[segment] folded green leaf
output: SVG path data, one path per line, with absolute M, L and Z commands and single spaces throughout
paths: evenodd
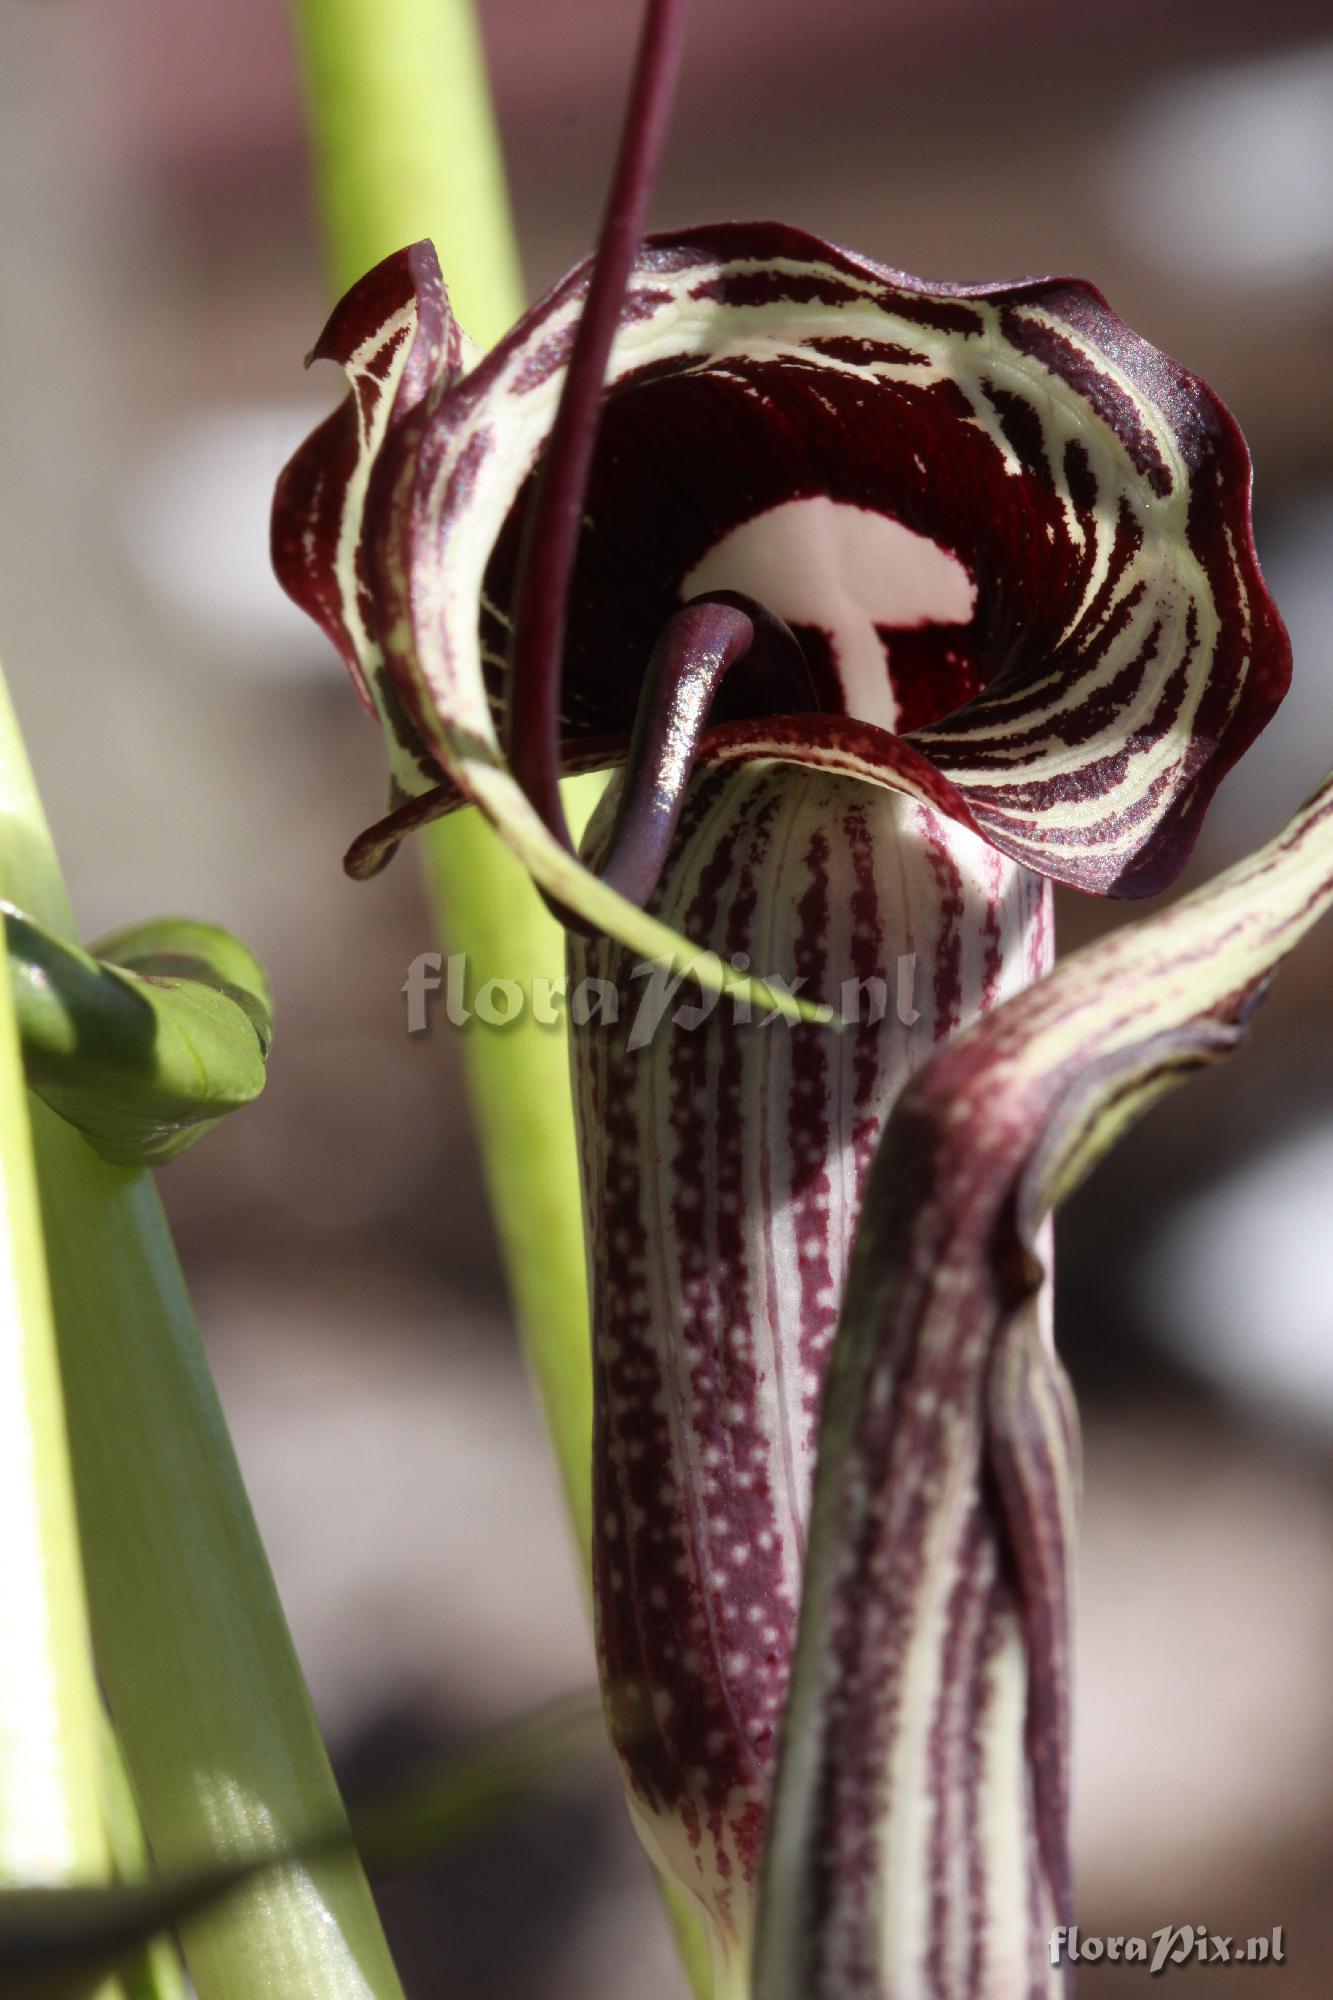
M 1063 1375 L 1040 1310 L 1043 1218 L 1154 1099 L 1237 1046 L 1278 963 L 1333 902 L 1333 778 L 1275 841 L 1192 897 L 1081 952 L 941 1050 L 898 1099 L 868 1190 L 823 1409 L 814 1504 L 796 1656 L 763 1877 L 755 1990 L 760 2000 L 1009 2000 L 1063 1990 L 1046 1946 L 1051 1926 L 1071 1920 L 1067 1847 L 1068 1597 L 1076 1449 Z
M 104 1158 L 121 1165 L 160 1164 L 186 1149 L 228 1112 L 253 1100 L 263 1088 L 271 1033 L 271 1002 L 264 970 L 244 945 L 218 926 L 181 919 L 157 920 L 118 931 L 87 952 L 45 930 L 11 905 L 3 904 L 14 996 L 28 1084 L 54 1111 L 81 1130 Z

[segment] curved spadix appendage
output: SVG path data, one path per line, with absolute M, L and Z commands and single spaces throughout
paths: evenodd
M 999 2000 L 1061 1990 L 1048 1950 L 1050 1928 L 1068 1920 L 1066 1729 L 1072 1430 L 1063 1378 L 1033 1305 L 1041 1281 L 1040 1220 L 1152 1100 L 1236 1046 L 1276 965 L 1333 902 L 1333 780 L 1270 845 L 1190 898 L 1087 949 L 938 1052 L 898 1099 L 868 1186 L 826 1391 L 800 1629 L 763 1879 L 755 1992 L 760 2000 Z
M 569 1000 L 588 1230 L 595 1375 L 594 1570 L 600 1666 L 632 1811 L 650 1852 L 704 1906 L 719 1952 L 743 1965 L 801 1577 L 819 1392 L 866 1176 L 888 1108 L 904 1081 L 951 1034 L 1044 971 L 1050 962 L 1049 889 L 986 844 L 914 801 L 836 776 L 759 762 L 694 776 L 655 910 L 663 921 L 824 1003 L 844 1025 L 840 1034 L 770 1019 L 678 987 L 611 941 L 570 939 Z M 589 866 L 598 867 L 619 805 L 607 797 L 585 843 Z
M 754 695 L 767 695 L 792 722 L 819 710 L 819 698 L 802 651 L 789 629 L 760 605 L 736 592 L 696 598 L 673 616 L 655 645 L 647 669 L 617 797 L 617 810 L 597 874 L 600 881 L 642 909 L 647 906 L 661 878 L 714 705 L 724 685 L 734 707 L 740 682 Z M 568 918 L 571 928 L 588 929 L 576 916 Z

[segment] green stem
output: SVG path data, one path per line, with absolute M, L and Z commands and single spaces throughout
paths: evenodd
M 294 0 L 307 77 L 315 157 L 333 280 L 342 290 L 384 255 L 423 235 L 434 240 L 454 308 L 472 337 L 490 343 L 522 312 L 522 290 L 480 38 L 467 0 Z M 582 1219 L 565 1033 L 536 1023 L 530 1011 L 501 1034 L 473 1022 L 464 1037 L 465 1061 L 487 1177 L 521 1330 L 554 1441 L 584 1563 L 590 1547 L 591 1387 Z M 451 952 L 465 954 L 472 991 L 492 977 L 558 979 L 564 972 L 563 937 L 521 868 L 477 814 L 468 812 L 431 830 L 424 844 L 429 885 Z M 585 821 L 601 781 L 583 781 L 570 801 L 573 821 Z
M 503 163 L 491 108 L 482 44 L 469 0 L 294 0 L 306 77 L 317 180 L 333 289 L 339 295 L 377 261 L 405 244 L 427 236 L 434 239 L 455 311 L 474 339 L 491 345 L 523 309 L 523 286 L 510 220 Z
M 31 1117 L 96 1656 L 155 1857 L 164 1869 L 308 1838 L 346 1822 L 234 1457 L 150 1176 L 105 1164 L 71 1126 L 31 1099 Z M 360 1866 L 350 1855 L 260 1881 L 185 1930 L 186 1955 L 200 2000 L 400 2000 L 401 1991 Z M 5 815 L 0 841 L 0 892 L 54 931 L 74 936 L 67 898 L 14 716 L 0 688 L 0 757 Z
M 518 1323 L 558 1461 L 581 1564 L 586 1576 L 591 1554 L 591 1364 L 582 1210 L 565 1028 L 540 1026 L 529 1011 L 501 1034 L 473 1021 L 463 1033 L 464 1060 L 492 1209 L 499 1231 Z M 491 977 L 559 979 L 564 969 L 564 933 L 547 912 L 526 873 L 478 813 L 469 813 L 430 830 L 425 851 L 428 884 L 448 948 L 467 955 L 468 989 L 475 992 Z M 586 779 L 563 788 L 571 824 L 581 824 L 595 798 Z

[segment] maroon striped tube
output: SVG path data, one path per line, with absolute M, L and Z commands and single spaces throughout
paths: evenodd
M 702 1903 L 730 1979 L 742 1977 L 802 1574 L 820 1394 L 866 1180 L 890 1106 L 908 1076 L 949 1036 L 1047 969 L 1052 952 L 1048 885 L 940 815 L 904 797 L 783 766 L 761 764 L 695 776 L 655 907 L 664 920 L 732 962 L 832 1007 L 841 1031 L 754 1014 L 645 964 L 609 940 L 571 939 L 569 961 L 576 1097 L 586 1191 L 595 1368 L 595 1582 L 600 1666 L 632 1812 L 650 1853 Z M 594 860 L 615 813 L 613 794 L 589 833 Z

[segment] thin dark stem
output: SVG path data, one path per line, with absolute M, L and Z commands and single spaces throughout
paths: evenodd
M 509 676 L 509 755 L 514 774 L 550 831 L 568 848 L 571 844 L 558 790 L 560 688 L 570 586 L 596 434 L 605 373 L 632 265 L 644 228 L 664 142 L 680 64 L 686 0 L 648 0 L 624 128 L 587 293 L 550 439 L 540 468 L 530 514 L 516 598 L 515 636 Z

